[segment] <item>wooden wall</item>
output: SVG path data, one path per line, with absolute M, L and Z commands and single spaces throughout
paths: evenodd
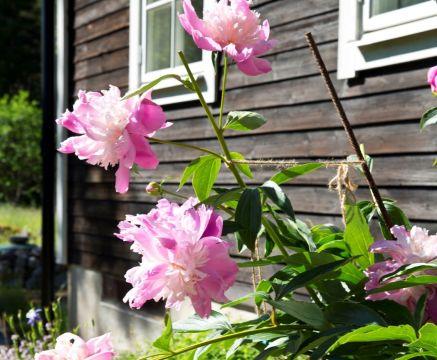
M 338 16 L 338 0 L 254 0 L 255 5 L 264 17 L 269 19 L 272 29 L 272 37 L 279 40 L 279 44 L 266 58 L 272 62 L 274 72 L 260 77 L 247 77 L 232 66 L 229 77 L 229 87 L 226 110 L 254 110 L 263 114 L 269 122 L 252 134 L 230 133 L 229 140 L 230 149 L 243 153 L 249 158 L 294 158 L 311 160 L 324 157 L 342 158 L 350 154 L 351 150 L 304 39 L 304 32 L 311 31 L 316 39 L 360 142 L 365 143 L 367 152 L 375 158 L 374 174 L 384 196 L 394 198 L 415 223 L 424 224 L 436 230 L 437 226 L 437 173 L 431 166 L 437 151 L 437 140 L 434 129 L 419 132 L 418 121 L 421 113 L 436 102 L 426 85 L 426 70 L 432 63 L 421 62 L 365 73 L 352 82 L 336 80 Z M 177 178 L 188 161 L 198 154 L 164 145 L 154 145 L 162 164 L 156 172 L 142 171 L 134 180 L 128 193 L 122 196 L 115 193 L 113 175 L 98 168 L 85 165 L 70 157 L 69 190 L 69 250 L 70 262 L 101 270 L 107 279 L 120 279 L 137 258 L 128 251 L 128 246 L 112 236 L 116 229 L 116 223 L 126 215 L 147 211 L 156 199 L 148 197 L 144 190 L 148 181 L 161 179 L 168 176 L 170 187 L 178 183 Z M 99 90 L 113 84 L 126 90 L 128 83 L 128 52 L 129 0 L 74 0 L 74 26 L 73 85 L 75 94 L 78 89 Z M 315 222 L 340 222 L 337 196 L 327 189 L 327 183 L 334 175 L 333 170 L 320 170 L 309 176 L 297 179 L 285 187 L 300 218 Z M 213 134 L 197 102 L 166 107 L 168 118 L 176 124 L 158 135 L 162 138 L 185 141 L 206 147 L 217 148 Z M 242 273 L 232 296 L 237 296 L 250 286 L 250 273 Z M 265 180 L 272 172 L 267 169 L 256 169 L 255 174 L 259 182 Z M 363 179 L 357 178 L 360 188 L 357 193 L 360 198 L 369 197 Z M 219 180 L 224 185 L 232 183 L 232 176 L 226 172 Z

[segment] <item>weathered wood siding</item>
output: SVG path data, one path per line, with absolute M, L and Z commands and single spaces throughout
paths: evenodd
M 311 160 L 323 157 L 342 158 L 350 154 L 351 150 L 304 39 L 304 32 L 312 31 L 332 76 L 336 80 L 338 24 L 338 0 L 256 0 L 255 4 L 263 16 L 269 19 L 272 29 L 272 37 L 279 40 L 279 45 L 266 58 L 272 62 L 274 72 L 260 77 L 246 77 L 233 66 L 230 71 L 226 110 L 257 110 L 269 120 L 265 126 L 251 134 L 229 133 L 229 146 L 251 158 L 294 158 Z M 437 152 L 437 140 L 434 129 L 419 132 L 418 121 L 423 110 L 435 103 L 425 83 L 426 72 L 429 62 L 419 62 L 365 73 L 353 82 L 334 81 L 360 142 L 365 143 L 367 152 L 375 158 L 374 174 L 384 196 L 395 198 L 414 222 L 425 224 L 435 230 L 437 223 L 437 178 L 435 170 L 430 167 Z M 185 151 L 164 145 L 154 145 L 162 164 L 156 172 L 144 171 L 134 178 L 129 192 L 123 196 L 115 193 L 113 175 L 99 168 L 88 166 L 70 157 L 69 190 L 69 230 L 70 262 L 101 270 L 109 278 L 120 278 L 137 258 L 128 251 L 128 247 L 113 236 L 118 221 L 126 215 L 147 211 L 155 201 L 143 191 L 148 181 L 169 177 L 170 186 L 176 185 L 178 176 L 188 161 L 198 154 L 192 151 Z M 74 0 L 73 86 L 76 93 L 78 89 L 99 90 L 111 83 L 125 90 L 128 86 L 129 0 Z M 340 222 L 340 213 L 336 195 L 327 189 L 327 183 L 334 175 L 333 170 L 321 170 L 287 185 L 286 189 L 299 216 L 314 222 Z M 165 108 L 170 119 L 175 125 L 158 135 L 166 139 L 191 142 L 206 147 L 217 148 L 213 134 L 198 104 L 193 102 Z M 241 273 L 240 286 L 234 289 L 235 295 L 244 291 L 244 286 L 250 286 L 250 273 Z M 253 169 L 259 182 L 266 179 L 273 172 L 267 169 Z M 358 197 L 369 197 L 363 179 L 356 179 L 362 187 L 358 191 Z M 220 179 L 221 184 L 232 184 L 232 176 L 225 172 Z

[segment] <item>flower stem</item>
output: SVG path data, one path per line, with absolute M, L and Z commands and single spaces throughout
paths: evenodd
M 152 137 L 148 137 L 148 140 L 158 143 L 163 144 L 169 144 L 185 148 L 193 149 L 202 152 L 210 154 L 219 158 L 225 163 L 229 163 L 229 161 L 224 157 L 220 154 L 213 151 L 209 149 L 187 144 L 186 143 L 176 142 L 168 140 L 164 140 Z
M 191 351 L 196 349 L 202 347 L 219 342 L 222 342 L 228 340 L 240 338 L 260 333 L 271 330 L 281 331 L 284 330 L 302 330 L 309 329 L 309 327 L 304 325 L 280 325 L 278 326 L 264 327 L 260 328 L 252 329 L 235 333 L 228 334 L 212 339 L 201 342 L 181 349 L 167 354 L 157 354 L 143 357 L 137 360 L 144 360 L 154 358 L 161 360 L 167 359 L 177 355 Z
M 237 168 L 233 162 L 230 152 L 223 136 L 212 114 L 211 110 L 207 104 L 200 88 L 191 70 L 183 52 L 181 51 L 178 53 L 185 68 L 192 84 L 201 104 L 204 109 L 219 142 L 224 154 L 226 159 L 226 163 L 229 169 L 233 174 L 237 181 L 239 185 L 244 188 L 246 186 Z
M 226 89 L 228 74 L 228 59 L 225 53 L 224 55 L 224 61 L 223 76 L 222 85 L 221 102 L 219 116 L 218 126 L 220 130 L 221 131 L 222 131 L 223 125 L 223 118 L 225 99 Z

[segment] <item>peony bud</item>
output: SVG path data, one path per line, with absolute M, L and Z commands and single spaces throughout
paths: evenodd
M 154 196 L 158 196 L 162 195 L 162 188 L 160 184 L 156 182 L 151 182 L 147 185 L 146 190 L 146 192 L 150 195 Z

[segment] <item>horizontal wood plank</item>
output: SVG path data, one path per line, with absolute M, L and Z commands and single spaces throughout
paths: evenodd
M 74 51 L 74 61 L 75 63 L 105 54 L 113 52 L 113 51 L 125 48 L 129 43 L 129 33 L 126 29 L 122 29 L 113 33 L 109 36 L 92 40 L 88 42 L 75 46 Z M 126 68 L 126 73 L 128 72 Z
M 104 0 L 99 2 L 91 3 L 83 9 L 79 9 L 75 12 L 74 23 L 74 28 L 78 28 L 98 19 L 125 8 L 128 8 L 129 4 L 129 0 Z
M 123 9 L 95 21 L 93 21 L 79 28 L 74 31 L 74 45 L 78 45 L 85 42 L 101 37 L 105 35 L 110 36 L 109 34 L 122 29 L 128 29 L 129 25 L 129 13 L 128 9 L 124 8 Z
M 374 157 L 373 174 L 378 185 L 383 186 L 437 186 L 437 182 L 436 169 L 431 166 L 435 157 L 432 155 L 413 155 L 415 156 L 387 157 Z M 140 169 L 138 174 L 132 174 L 131 182 L 147 184 L 148 182 L 166 179 L 166 184 L 174 184 L 178 183 L 183 171 L 188 164 L 188 161 L 183 163 L 166 163 L 160 164 L 156 170 L 144 170 Z M 114 171 L 106 171 L 100 167 L 82 164 L 84 166 L 76 165 L 70 179 L 76 183 L 71 186 L 81 186 L 85 183 L 114 183 Z M 295 185 L 305 184 L 306 185 L 326 185 L 335 175 L 336 170 L 333 168 L 323 168 L 306 175 L 295 178 L 291 183 Z M 253 179 L 246 179 L 247 184 L 260 184 L 266 181 L 280 170 L 263 166 L 251 166 L 254 177 Z M 233 184 L 235 180 L 230 172 L 222 170 L 216 184 Z M 360 185 L 366 185 L 365 180 L 361 174 L 356 171 L 352 171 L 351 176 L 356 183 Z
M 128 71 L 129 54 L 129 48 L 125 48 L 109 53 L 103 54 L 94 58 L 82 61 L 75 64 L 74 71 L 74 81 L 87 79 L 104 73 L 116 70 L 124 69 L 124 73 Z

